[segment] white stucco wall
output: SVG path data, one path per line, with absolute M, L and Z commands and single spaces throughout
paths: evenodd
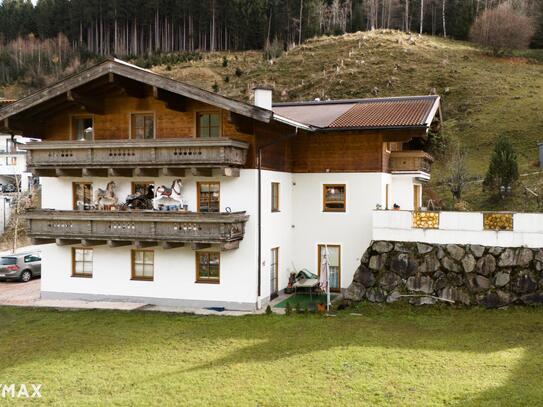
M 385 185 L 389 183 L 389 204 L 403 198 L 401 194 L 409 194 L 402 205 L 412 204 L 414 177 L 392 175 L 383 173 L 320 173 L 308 174 L 262 171 L 262 229 L 261 296 L 257 298 L 258 243 L 257 212 L 258 207 L 257 170 L 241 170 L 241 177 L 184 177 L 182 194 L 191 211 L 197 210 L 196 182 L 201 181 L 219 181 L 221 185 L 221 212 L 229 207 L 234 211 L 247 211 L 250 217 L 239 249 L 221 253 L 221 277 L 219 285 L 195 284 L 195 254 L 188 248 L 165 250 L 155 248 L 155 278 L 153 282 L 130 281 L 130 247 L 118 248 L 96 247 L 94 253 L 94 274 L 92 279 L 71 278 L 71 253 L 69 247 L 45 246 L 43 252 L 43 276 L 42 289 L 46 295 L 66 293 L 112 298 L 162 298 L 172 300 L 183 300 L 185 305 L 204 306 L 211 304 L 244 308 L 254 306 L 260 299 L 264 304 L 270 296 L 271 248 L 279 248 L 279 291 L 287 286 L 290 271 L 305 268 L 318 273 L 318 244 L 341 245 L 341 288 L 348 287 L 364 252 L 372 238 L 372 214 L 377 204 L 385 205 Z M 42 179 L 42 207 L 47 209 L 72 210 L 72 183 L 79 181 L 92 182 L 94 192 L 98 188 L 105 188 L 108 181 L 116 181 L 118 197 L 123 201 L 131 191 L 131 182 L 143 181 L 170 186 L 174 178 L 83 178 L 56 177 Z M 323 212 L 323 184 L 346 184 L 346 212 Z M 280 183 L 280 212 L 271 212 L 271 182 Z
M 256 170 L 242 170 L 240 178 L 222 177 L 191 177 L 183 178 L 183 196 L 188 202 L 189 210 L 196 210 L 196 181 L 221 181 L 221 212 L 228 206 L 234 211 L 245 210 L 251 216 L 246 226 L 244 239 L 240 243 L 239 249 L 221 253 L 220 284 L 203 284 L 195 282 L 196 274 L 195 252 L 188 248 L 182 248 L 165 250 L 155 247 L 155 274 L 154 281 L 131 281 L 130 251 L 134 247 L 112 248 L 98 246 L 94 248 L 93 271 L 93 278 L 83 278 L 71 277 L 71 248 L 49 245 L 43 246 L 42 291 L 48 297 L 71 293 L 82 299 L 86 295 L 90 298 L 108 298 L 127 297 L 127 299 L 154 298 L 166 299 L 164 303 L 173 304 L 178 300 L 184 300 L 179 305 L 198 306 L 225 305 L 233 309 L 254 307 L 257 300 L 257 276 L 256 271 L 257 247 L 257 219 Z M 42 207 L 47 209 L 72 210 L 72 182 L 81 181 L 89 181 L 93 183 L 93 189 L 104 188 L 111 179 L 101 178 L 43 178 L 42 183 L 43 192 Z M 170 186 L 173 179 L 166 177 L 157 179 L 143 178 L 115 178 L 118 196 L 123 200 L 130 193 L 132 181 L 153 181 L 157 184 Z
M 517 213 L 513 215 L 513 231 L 491 231 L 483 229 L 483 212 L 440 212 L 439 229 L 422 229 L 412 228 L 412 211 L 373 211 L 373 240 L 385 240 L 419 242 L 439 244 L 475 244 L 489 246 L 512 247 L 519 247 L 524 246 L 534 248 L 543 248 L 543 214 L 535 214 Z

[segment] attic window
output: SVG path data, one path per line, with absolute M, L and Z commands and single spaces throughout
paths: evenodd
M 72 119 L 72 131 L 73 139 L 80 141 L 92 141 L 93 139 L 94 128 L 93 124 L 93 120 L 92 116 L 73 116 Z
M 131 115 L 131 134 L 133 139 L 155 139 L 154 117 L 154 113 L 138 113 Z

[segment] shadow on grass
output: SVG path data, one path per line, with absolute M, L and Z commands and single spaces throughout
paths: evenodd
M 342 313 L 336 317 L 310 316 L 289 316 L 205 317 L 139 312 L 81 311 L 61 311 L 0 308 L 0 336 L 4 344 L 0 351 L 0 380 L 5 371 L 30 362 L 44 364 L 69 358 L 115 353 L 116 349 L 130 350 L 136 357 L 140 348 L 160 351 L 176 343 L 202 344 L 203 350 L 217 342 L 233 343 L 237 340 L 241 343 L 249 341 L 253 344 L 231 350 L 224 356 L 186 368 L 181 360 L 172 360 L 170 366 L 175 368 L 158 376 L 149 375 L 145 380 L 150 382 L 162 380 L 166 376 L 173 376 L 242 364 L 265 364 L 294 356 L 308 355 L 315 352 L 352 347 L 363 349 L 382 348 L 391 350 L 450 351 L 484 354 L 519 348 L 524 349 L 523 358 L 511 371 L 507 383 L 459 401 L 457 405 L 506 404 L 525 405 L 543 399 L 543 387 L 537 385 L 543 365 L 543 313 L 535 309 L 514 309 L 503 311 L 436 309 L 391 308 L 370 307 L 362 309 L 361 317 Z M 25 350 L 13 353 L 9 350 L 22 345 Z

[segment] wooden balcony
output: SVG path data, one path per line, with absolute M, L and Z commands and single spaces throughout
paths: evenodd
M 55 243 L 59 245 L 79 245 L 88 246 L 107 245 L 111 247 L 127 246 L 132 245 L 138 248 L 160 246 L 166 249 L 190 245 L 194 250 L 207 248 L 213 245 L 220 245 L 221 251 L 237 249 L 244 236 L 245 224 L 249 217 L 245 212 L 219 213 L 171 212 L 153 211 L 68 211 L 46 210 L 30 210 L 24 215 L 28 222 L 27 234 L 35 244 Z
M 393 151 L 390 155 L 389 168 L 391 172 L 420 172 L 431 173 L 431 166 L 434 160 L 432 156 L 424 151 L 416 150 L 408 150 L 406 151 Z
M 222 175 L 239 176 L 239 168 L 245 165 L 249 144 L 224 138 L 210 139 L 189 138 L 184 139 L 92 141 L 49 141 L 29 143 L 24 146 L 27 151 L 27 167 L 35 176 L 95 176 L 100 177 L 131 176 L 184 176 L 186 171 L 190 171 L 193 175 L 211 176 L 213 168 L 220 170 Z

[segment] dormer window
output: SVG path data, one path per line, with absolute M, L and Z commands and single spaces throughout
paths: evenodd
M 131 115 L 131 139 L 155 139 L 154 115 L 153 113 L 135 113 Z
M 93 120 L 92 116 L 72 116 L 72 139 L 80 141 L 92 141 L 94 134 L 94 129 Z

